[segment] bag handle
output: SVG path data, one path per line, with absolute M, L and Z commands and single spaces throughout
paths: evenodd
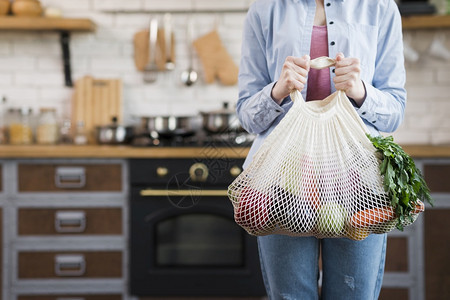
M 335 59 L 330 58 L 326 56 L 322 56 L 311 60 L 310 63 L 310 67 L 316 69 L 320 70 L 321 69 L 328 68 L 335 65 L 336 62 Z
M 310 62 L 310 66 L 311 68 L 320 70 L 334 66 L 336 64 L 336 60 L 326 56 L 322 56 L 311 60 Z M 298 100 L 302 100 L 302 102 L 304 102 L 300 92 L 298 90 L 294 90 L 291 94 L 291 99 L 294 103 Z

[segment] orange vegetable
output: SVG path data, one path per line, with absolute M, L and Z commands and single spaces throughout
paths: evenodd
M 425 210 L 425 206 L 423 202 L 419 200 L 418 199 L 415 207 L 413 211 L 412 210 L 412 214 L 417 214 L 423 212 Z
M 359 211 L 352 215 L 350 222 L 351 226 L 358 228 L 367 227 L 372 225 L 376 225 L 384 223 L 394 219 L 394 212 L 392 207 L 382 207 L 384 208 L 379 208 L 367 209 Z

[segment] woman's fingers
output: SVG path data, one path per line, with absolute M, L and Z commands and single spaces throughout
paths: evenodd
M 291 56 L 287 57 L 283 65 L 279 80 L 277 81 L 272 90 L 272 95 L 273 99 L 280 103 L 282 99 L 288 96 L 292 91 L 296 89 L 301 91 L 305 86 L 310 66 L 310 57 L 306 55 L 302 57 L 295 57 Z
M 365 89 L 360 77 L 361 70 L 360 66 L 360 62 L 358 58 L 345 58 L 343 54 L 339 53 L 336 57 L 335 72 L 334 70 L 335 76 L 333 80 L 336 89 L 345 91 L 348 97 L 354 98 L 360 105 L 364 99 L 365 93 Z

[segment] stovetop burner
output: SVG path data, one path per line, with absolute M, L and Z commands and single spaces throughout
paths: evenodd
M 251 134 L 244 132 L 235 132 L 216 134 L 208 134 L 204 132 L 199 132 L 194 135 L 190 136 L 157 137 L 156 138 L 147 133 L 143 133 L 137 136 L 133 140 L 132 145 L 139 147 L 209 147 L 207 146 L 216 147 L 250 147 L 255 137 Z

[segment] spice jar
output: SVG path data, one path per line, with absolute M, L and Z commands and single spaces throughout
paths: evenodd
M 31 144 L 33 139 L 32 129 L 31 124 L 31 117 L 32 109 L 24 107 L 20 109 L 10 109 L 9 112 L 10 123 L 9 124 L 9 139 L 11 144 L 19 145 L 22 144 Z
M 69 144 L 73 143 L 73 140 L 71 132 L 72 130 L 71 121 L 68 119 L 64 119 L 62 122 L 62 124 L 59 131 L 59 142 L 62 144 Z
M 88 138 L 84 123 L 83 121 L 78 121 L 76 125 L 76 130 L 74 138 L 74 144 L 77 145 L 83 145 L 87 144 L 88 140 Z
M 56 110 L 53 108 L 41 108 L 38 120 L 36 136 L 38 144 L 56 144 L 58 140 L 58 124 L 56 114 Z

